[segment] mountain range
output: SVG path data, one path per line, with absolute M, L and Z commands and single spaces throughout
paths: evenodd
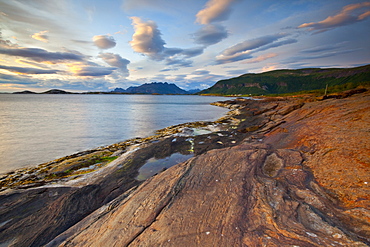
M 114 93 L 119 93 L 138 94 L 191 94 L 201 91 L 199 90 L 186 91 L 180 88 L 176 85 L 172 83 L 162 82 L 153 82 L 151 83 L 146 83 L 139 86 L 133 86 L 126 89 L 126 90 L 121 88 L 117 88 L 112 91 Z
M 364 66 L 349 68 L 333 68 L 323 69 L 319 68 L 289 69 L 276 70 L 260 73 L 249 73 L 236 77 L 219 81 L 211 87 L 202 91 L 196 89 L 187 91 L 183 90 L 173 83 L 159 82 L 146 83 L 139 86 L 133 86 L 126 89 L 120 88 L 116 88 L 112 91 L 108 92 L 87 92 L 83 94 L 173 94 L 180 95 L 189 94 L 212 95 L 262 95 L 285 94 L 292 94 L 300 92 L 310 93 L 311 92 L 321 92 L 327 87 L 331 93 L 355 88 L 361 85 L 370 86 L 370 64 Z M 40 94 L 71 94 L 71 92 L 57 89 L 52 89 Z M 36 92 L 28 91 L 14 92 L 17 94 L 30 94 Z

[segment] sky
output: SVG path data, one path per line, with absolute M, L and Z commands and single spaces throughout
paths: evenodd
M 152 82 L 163 82 L 174 83 L 185 90 L 209 88 L 218 81 L 248 73 L 258 73 L 278 69 L 349 67 L 370 64 L 370 1 L 342 0 L 204 0 L 0 0 L 0 92 L 11 92 L 27 90 L 40 92 L 54 88 L 77 92 L 96 91 L 108 91 L 118 88 L 126 88 Z

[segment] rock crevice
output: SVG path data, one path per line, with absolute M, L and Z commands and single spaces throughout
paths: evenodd
M 369 107 L 370 93 L 362 92 L 344 97 L 320 101 L 310 98 L 274 98 L 257 101 L 238 99 L 217 104 L 234 109 L 230 115 L 217 121 L 220 126 L 228 126 L 215 132 L 192 136 L 186 135 L 176 127 L 170 135 L 140 143 L 140 148 L 127 151 L 103 169 L 82 178 L 39 187 L 35 184 L 32 188 L 18 187 L 4 190 L 0 195 L 0 242 L 12 246 L 133 246 L 365 246 L 370 244 L 370 163 L 369 159 L 370 121 Z M 193 154 L 193 158 L 169 168 L 144 181 L 137 181 L 138 170 L 149 159 L 167 157 L 173 153 Z M 187 132 L 194 132 L 188 125 Z

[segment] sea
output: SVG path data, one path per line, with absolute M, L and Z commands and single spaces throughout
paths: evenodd
M 0 94 L 0 174 L 12 171 L 16 169 L 37 165 L 46 162 L 81 151 L 112 144 L 136 137 L 145 137 L 154 134 L 155 130 L 182 123 L 197 121 L 213 121 L 225 115 L 228 109 L 210 105 L 211 102 L 226 100 L 231 98 L 219 97 L 184 95 L 123 95 L 101 94 L 65 94 L 61 95 L 35 94 Z

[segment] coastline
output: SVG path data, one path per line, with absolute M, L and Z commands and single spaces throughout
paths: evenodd
M 214 121 L 225 114 L 227 110 L 222 108 L 209 105 L 211 102 L 225 99 L 224 97 L 214 98 L 197 96 L 147 95 L 57 95 L 30 95 L 26 97 L 22 95 L 9 96 L 1 98 L 1 104 L 4 108 L 2 123 L 4 130 L 0 147 L 2 159 L 0 167 L 0 175 L 9 172 L 22 168 L 34 166 L 76 153 L 95 148 L 109 145 L 138 137 L 146 137 L 150 135 L 154 135 L 154 131 L 172 125 L 195 121 Z M 88 109 L 94 109 L 90 113 Z
M 47 162 L 14 170 L 0 175 L 0 193 L 8 188 L 23 189 L 72 180 L 77 178 L 104 168 L 117 158 L 125 153 L 149 144 L 153 142 L 157 142 L 167 138 L 180 136 L 188 138 L 198 134 L 194 132 L 198 132 L 210 133 L 228 129 L 237 124 L 238 122 L 232 121 L 233 112 L 228 112 L 216 121 L 200 121 L 184 123 L 170 126 L 155 131 L 155 134 L 145 137 L 139 137 L 108 145 L 82 151 L 78 152 Z M 87 169 L 92 166 L 94 167 Z
M 266 98 L 260 101 L 238 99 L 214 103 L 231 109 L 228 115 L 214 122 L 201 122 L 172 126 L 159 131 L 158 135 L 142 140 L 133 139 L 95 152 L 102 152 L 100 158 L 114 155 L 119 157 L 94 172 L 57 177 L 57 183 L 19 184 L 2 191 L 0 195 L 3 205 L 0 216 L 0 240 L 15 246 L 34 245 L 63 246 L 68 245 L 76 246 L 101 241 L 111 244 L 133 245 L 154 243 L 160 245 L 170 240 L 173 246 L 185 243 L 190 246 L 196 245 L 196 239 L 219 246 L 238 246 L 245 244 L 265 243 L 275 247 L 276 243 L 309 246 L 335 245 L 366 246 L 370 241 L 369 227 L 366 218 L 370 211 L 370 200 L 367 193 L 367 168 L 362 165 L 366 160 L 366 151 L 353 149 L 343 154 L 344 149 L 348 148 L 341 138 L 345 136 L 347 141 L 355 148 L 354 142 L 366 134 L 366 104 L 370 97 L 369 92 L 358 92 L 318 99 L 309 96 Z M 138 170 L 152 157 L 159 159 L 169 156 L 174 153 L 187 154 L 193 153 L 194 157 L 163 171 L 145 181 L 137 181 Z M 67 162 L 93 153 L 79 154 L 57 162 L 68 165 L 58 171 L 56 163 L 52 164 L 54 174 L 81 168 Z M 340 172 L 352 159 L 352 169 L 344 173 Z M 118 229 L 97 234 L 98 229 Z M 349 153 L 360 155 L 353 160 Z M 358 148 L 367 146 L 364 140 Z M 119 219 L 120 224 L 116 225 L 114 219 Z M 120 235 L 125 228 L 125 237 Z M 357 169 L 364 171 L 357 175 Z

